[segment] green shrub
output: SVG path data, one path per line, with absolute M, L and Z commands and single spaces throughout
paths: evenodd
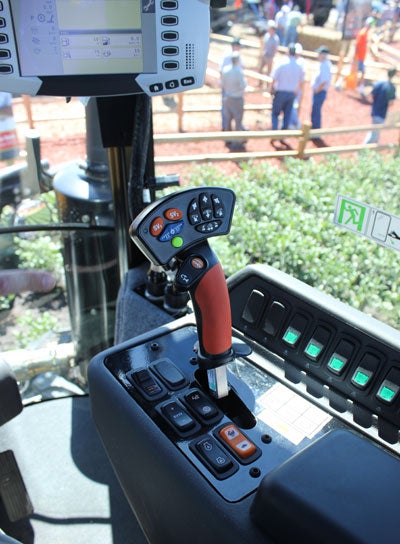
M 46 333 L 53 330 L 57 324 L 57 318 L 49 312 L 40 312 L 28 310 L 16 320 L 17 322 L 18 328 L 15 333 L 16 338 L 20 349 L 26 348 L 30 344 L 35 341 Z
M 400 159 L 365 152 L 357 158 L 345 159 L 331 155 L 325 162 L 303 161 L 288 159 L 280 170 L 266 162 L 256 165 L 243 163 L 240 173 L 231 177 L 225 177 L 213 167 L 203 167 L 195 171 L 189 181 L 190 185 L 218 185 L 232 188 L 236 194 L 236 203 L 231 232 L 229 236 L 212 239 L 212 244 L 222 263 L 226 274 L 230 275 L 250 263 L 265 263 L 277 268 L 361 310 L 375 315 L 394 326 L 398 326 L 400 316 L 399 269 L 399 253 L 381 246 L 333 224 L 333 216 L 337 194 L 343 194 L 398 215 Z

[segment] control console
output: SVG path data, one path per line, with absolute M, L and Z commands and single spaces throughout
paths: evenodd
M 396 510 L 400 497 L 400 396 L 399 365 L 400 333 L 279 271 L 264 265 L 251 265 L 225 281 L 220 264 L 208 244 L 208 237 L 229 233 L 235 197 L 231 190 L 204 186 L 170 195 L 147 207 L 131 225 L 131 236 L 153 264 L 174 272 L 178 286 L 189 290 L 195 312 L 98 354 L 89 365 L 89 385 L 94 420 L 126 496 L 150 543 L 154 544 L 195 542 L 255 544 L 302 541 L 312 544 L 366 543 L 396 540 L 400 527 Z M 214 371 L 223 368 L 228 386 L 221 395 L 219 386 L 213 387 Z

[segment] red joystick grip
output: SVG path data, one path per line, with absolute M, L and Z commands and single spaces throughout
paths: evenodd
M 232 342 L 232 332 L 231 328 L 232 324 L 230 302 L 228 290 L 223 270 L 221 264 L 218 262 L 208 270 L 198 283 L 192 296 L 195 308 L 196 318 L 199 334 L 200 348 L 203 356 L 209 356 L 217 358 L 226 354 L 231 350 Z

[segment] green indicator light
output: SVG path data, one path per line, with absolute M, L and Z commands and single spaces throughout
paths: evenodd
M 291 345 L 294 345 L 297 341 L 300 335 L 297 331 L 294 330 L 289 328 L 285 333 L 285 334 L 283 338 L 285 342 Z
M 368 383 L 370 376 L 360 371 L 357 371 L 354 377 L 354 381 L 358 384 L 362 386 L 364 386 Z
M 171 243 L 174 248 L 178 248 L 182 247 L 183 243 L 184 243 L 182 238 L 180 236 L 176 236 L 172 239 Z
M 334 370 L 339 371 L 344 367 L 345 363 L 344 361 L 338 358 L 333 356 L 329 363 L 329 367 L 333 369 Z
M 386 386 L 383 386 L 379 392 L 378 395 L 380 397 L 384 400 L 388 402 L 392 401 L 396 393 L 397 392 L 393 390 Z
M 321 351 L 321 347 L 317 345 L 310 342 L 305 350 L 307 354 L 311 357 L 316 358 L 319 354 Z

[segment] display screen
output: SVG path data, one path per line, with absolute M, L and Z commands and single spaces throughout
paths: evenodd
M 20 71 L 22 76 L 54 76 L 104 74 L 130 74 L 153 73 L 157 71 L 155 0 L 10 0 L 11 8 L 14 24 Z

